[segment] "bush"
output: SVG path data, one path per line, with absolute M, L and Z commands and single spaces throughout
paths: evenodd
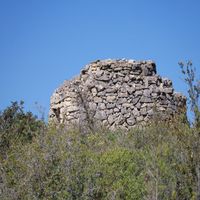
M 44 134 L 40 134 L 33 139 L 31 143 L 25 143 L 22 147 L 18 142 L 9 152 L 9 156 L 5 159 L 1 161 L 1 176 L 2 184 L 0 184 L 1 191 L 0 198 L 3 199 L 86 199 L 90 200 L 95 199 L 179 199 L 196 199 L 198 182 L 196 178 L 195 167 L 199 160 L 198 155 L 195 155 L 196 150 L 197 138 L 193 137 L 195 129 L 191 128 L 177 120 L 176 123 L 152 123 L 148 127 L 141 129 L 135 129 L 126 134 L 122 131 L 111 132 L 107 131 L 99 131 L 93 134 L 83 134 L 76 130 L 68 130 L 64 127 L 57 128 L 53 127 L 49 127 Z
M 20 103 L 16 102 L 12 102 L 12 105 L 8 107 L 2 112 L 0 112 L 0 157 L 5 157 L 7 152 L 13 144 L 14 145 L 16 144 L 14 143 L 19 143 L 23 144 L 29 142 L 40 133 L 42 128 L 44 128 L 44 122 L 40 120 L 30 112 L 25 112 L 23 106 L 24 102 L 22 100 Z

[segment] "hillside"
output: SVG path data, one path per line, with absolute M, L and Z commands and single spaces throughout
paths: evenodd
M 85 125 L 84 131 L 78 126 L 73 128 L 63 124 L 46 123 L 36 117 L 30 112 L 25 112 L 23 106 L 23 102 L 19 103 L 15 102 L 0 113 L 0 199 L 10 200 L 33 199 L 85 200 L 104 199 L 128 200 L 133 199 L 161 200 L 165 199 L 180 200 L 200 199 L 200 139 L 199 100 L 200 88 L 198 82 L 195 82 L 195 74 L 191 62 L 185 65 L 181 62 L 181 68 L 188 87 L 191 108 L 195 118 L 194 122 L 191 125 L 186 118 L 185 114 L 174 115 L 168 120 L 163 120 L 159 113 L 145 124 L 145 126 L 136 127 L 126 130 L 118 128 L 112 131 L 106 126 L 98 126 L 91 130 L 91 127 Z

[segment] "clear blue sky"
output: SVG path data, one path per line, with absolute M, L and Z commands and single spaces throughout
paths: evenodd
M 65 79 L 69 79 L 78 74 L 84 65 L 96 59 L 116 58 L 145 59 L 149 59 L 154 60 L 157 64 L 157 70 L 159 74 L 172 80 L 176 90 L 186 94 L 186 88 L 181 78 L 180 70 L 177 63 L 181 60 L 186 60 L 191 59 L 200 73 L 200 0 L 84 0 L 0 0 L 0 111 L 9 105 L 11 101 L 20 100 L 25 100 L 26 109 L 38 114 L 35 108 L 35 101 L 45 108 L 45 114 L 48 114 L 50 97 L 53 92 Z

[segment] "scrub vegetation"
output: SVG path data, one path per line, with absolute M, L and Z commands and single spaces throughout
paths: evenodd
M 156 200 L 188 200 L 192 199 L 196 200 L 200 199 L 200 114 L 199 105 L 200 85 L 199 81 L 195 79 L 195 70 L 191 62 L 180 64 L 185 81 L 188 87 L 188 94 L 192 113 L 194 113 L 194 123 L 189 123 L 185 114 L 176 116 L 167 121 L 161 121 L 159 116 L 156 116 L 144 127 L 135 128 L 126 132 L 122 130 L 111 131 L 103 127 L 92 130 L 88 127 L 87 131 L 82 132 L 80 128 L 68 129 L 65 125 L 56 126 L 53 124 L 48 124 L 34 116 L 31 112 L 25 112 L 23 106 L 23 102 L 18 103 L 14 101 L 10 106 L 0 113 L 0 199 L 9 200 L 63 199 L 76 200 L 92 200 L 97 199 L 114 200 L 123 199 L 129 200 L 133 199 Z

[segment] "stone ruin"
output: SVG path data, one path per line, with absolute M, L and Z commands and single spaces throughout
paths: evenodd
M 173 115 L 186 107 L 186 99 L 182 94 L 174 92 L 172 81 L 166 78 L 163 78 L 156 74 L 156 64 L 152 61 L 139 61 L 122 59 L 114 60 L 109 59 L 107 60 L 98 60 L 89 64 L 82 70 L 80 75 L 69 81 L 65 81 L 58 89 L 56 89 L 51 98 L 49 118 L 58 123 L 64 123 L 70 126 L 73 125 L 81 127 L 88 125 L 90 126 L 98 122 L 111 129 L 116 129 L 121 128 L 129 129 L 139 124 L 143 124 L 153 117 L 155 113 L 160 113 L 165 118 Z

